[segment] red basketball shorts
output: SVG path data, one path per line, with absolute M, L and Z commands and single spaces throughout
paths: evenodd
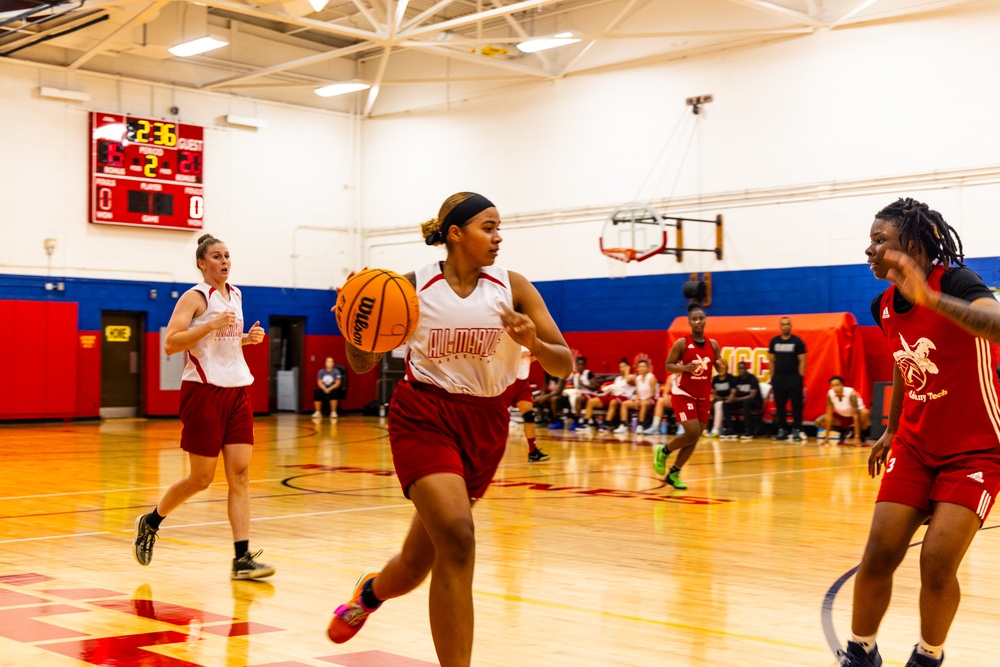
M 217 457 L 225 444 L 254 444 L 252 407 L 245 387 L 223 387 L 191 381 L 184 381 L 181 388 L 180 403 L 180 418 L 182 423 L 181 448 L 189 453 L 209 457 Z
M 438 473 L 454 473 L 464 478 L 470 499 L 481 498 L 490 484 L 505 452 L 510 420 L 508 405 L 501 397 L 478 397 L 450 393 L 428 384 L 400 381 L 394 391 L 389 410 L 388 427 L 394 466 L 404 495 L 409 498 L 409 486 L 422 477 Z
M 685 394 L 672 394 L 672 407 L 678 422 L 682 422 L 695 420 L 707 425 L 709 417 L 711 400 L 707 399 L 695 398 Z
M 533 403 L 533 397 L 531 385 L 528 378 L 516 379 L 505 391 L 501 396 L 501 400 L 505 406 L 511 406 L 516 407 L 519 402 L 524 402 Z
M 833 413 L 833 424 L 841 429 L 851 428 L 854 424 L 854 420 L 853 416 L 845 416 L 838 413 Z
M 959 453 L 945 456 L 936 456 L 906 442 L 898 436 L 894 439 L 877 499 L 909 505 L 930 513 L 934 502 L 947 502 L 967 507 L 978 515 L 983 522 L 988 516 L 1000 487 L 1000 449 Z
M 622 397 L 609 394 L 603 394 L 595 396 L 600 400 L 601 405 L 606 408 L 607 408 L 612 401 L 623 402 L 628 399 Z

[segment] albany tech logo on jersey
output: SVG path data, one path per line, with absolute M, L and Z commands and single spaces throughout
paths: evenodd
M 936 345 L 926 337 L 919 338 L 911 348 L 900 333 L 900 340 L 903 349 L 894 352 L 893 356 L 900 371 L 906 385 L 915 391 L 921 391 L 926 385 L 929 374 L 938 374 L 939 370 L 936 364 L 929 359 L 931 349 L 936 351 Z
M 696 371 L 691 374 L 693 378 L 701 379 L 707 377 L 711 361 L 711 357 L 703 357 L 695 353 L 695 358 L 691 363 L 697 364 L 698 368 Z M 692 343 L 687 346 L 692 349 L 695 347 Z

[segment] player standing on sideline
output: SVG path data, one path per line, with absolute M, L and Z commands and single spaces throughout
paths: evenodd
M 668 374 L 679 373 L 680 377 L 674 386 L 672 404 L 677 421 L 683 428 L 683 433 L 679 433 L 665 445 L 655 445 L 654 450 L 654 470 L 659 475 L 666 475 L 665 481 L 675 488 L 682 490 L 689 488 L 680 478 L 679 473 L 691 456 L 703 430 L 707 428 L 711 403 L 711 387 L 712 370 L 720 354 L 719 344 L 713 339 L 706 339 L 704 333 L 707 320 L 702 306 L 692 302 L 688 307 L 688 316 L 691 333 L 690 339 L 683 337 L 677 340 L 670 349 L 665 368 Z M 674 465 L 666 473 L 666 462 L 670 452 L 681 450 Z
M 791 438 L 795 442 L 802 442 L 801 430 L 803 407 L 803 388 L 806 366 L 806 347 L 804 341 L 796 335 L 791 334 L 792 326 L 789 317 L 782 317 L 779 322 L 781 333 L 769 342 L 769 367 L 771 371 L 772 390 L 775 398 L 775 420 L 778 429 L 774 439 L 780 441 L 788 440 L 788 436 L 785 431 L 787 402 L 791 399 L 793 420 Z
M 905 667 L 938 667 L 943 661 L 943 646 L 961 598 L 957 569 L 992 506 L 1000 485 L 1000 389 L 994 369 L 1000 353 L 1000 305 L 975 273 L 964 268 L 962 243 L 954 229 L 925 204 L 908 198 L 898 200 L 875 215 L 866 256 L 876 277 L 894 283 L 872 302 L 872 314 L 886 336 L 895 360 L 887 429 L 871 450 L 868 473 L 874 478 L 885 467 L 866 548 L 855 581 L 851 638 L 839 655 L 842 667 L 877 667 L 883 663 L 876 646 L 876 633 L 890 602 L 894 572 L 898 568 L 917 529 L 930 517 L 920 552 L 920 604 L 921 637 Z
M 538 448 L 536 442 L 536 430 L 533 398 L 531 386 L 529 380 L 530 368 L 533 358 L 529 349 L 522 346 L 521 351 L 520 363 L 515 382 L 509 386 L 503 395 L 503 401 L 506 406 L 516 407 L 522 415 L 524 436 L 528 444 L 528 463 L 534 463 L 548 461 L 551 457 Z
M 273 575 L 276 568 L 256 560 L 261 552 L 250 554 L 249 468 L 254 440 L 252 407 L 245 388 L 254 381 L 243 355 L 242 345 L 261 343 L 265 332 L 256 321 L 246 334 L 242 333 L 244 323 L 241 291 L 227 283 L 230 269 L 230 253 L 223 242 L 207 234 L 198 239 L 196 262 L 204 281 L 184 293 L 178 301 L 168 324 L 163 346 L 167 355 L 185 351 L 186 362 L 182 377 L 180 405 L 180 419 L 182 423 L 181 448 L 189 453 L 190 473 L 167 490 L 153 511 L 136 518 L 133 552 L 138 564 L 149 565 L 158 529 L 163 519 L 193 495 L 208 488 L 214 479 L 218 458 L 222 454 L 228 487 L 228 514 L 233 533 L 235 554 L 231 579 L 255 579 Z
M 417 289 L 420 311 L 417 327 L 406 346 L 407 374 L 393 393 L 389 411 L 389 436 L 394 466 L 404 494 L 413 502 L 416 512 L 400 553 L 391 558 L 379 573 L 363 573 L 349 602 L 336 609 L 327 632 L 336 644 L 351 639 L 383 601 L 409 593 L 431 573 L 429 608 L 430 627 L 441 667 L 469 667 L 473 636 L 472 583 L 476 548 L 472 504 L 485 493 L 505 451 L 510 415 L 501 394 L 515 380 L 520 362 L 520 346 L 526 346 L 551 376 L 566 377 L 572 372 L 574 359 L 536 288 L 523 276 L 494 265 L 501 241 L 499 212 L 485 196 L 461 192 L 446 199 L 437 218 L 423 225 L 422 232 L 428 245 L 447 245 L 447 259 L 423 267 L 408 275 Z M 434 341 L 453 341 L 456 329 L 482 331 L 474 340 L 493 342 L 456 353 L 453 345 L 438 345 Z M 364 352 L 347 344 L 348 359 L 356 372 L 367 372 L 380 362 L 381 354 Z

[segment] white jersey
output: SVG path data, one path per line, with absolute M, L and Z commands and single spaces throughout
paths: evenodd
M 648 373 L 642 376 L 638 375 L 635 378 L 636 398 L 640 400 L 648 400 L 653 398 L 656 390 L 656 379 L 652 374 Z
M 522 346 L 521 349 L 520 364 L 516 376 L 516 380 L 523 380 L 528 379 L 530 372 L 530 367 L 532 360 L 532 355 L 530 350 L 526 347 Z
M 458 296 L 444 278 L 439 262 L 416 269 L 415 282 L 421 313 L 416 328 L 406 345 L 407 379 L 436 386 L 450 393 L 487 397 L 499 396 L 516 378 L 521 361 L 521 346 L 506 334 L 501 321 L 501 303 L 513 309 L 513 299 L 507 270 L 496 266 L 482 267 L 476 289 L 464 299 Z
M 851 402 L 851 395 L 855 393 L 853 388 L 844 386 L 842 396 L 838 398 L 834 390 L 830 388 L 828 395 L 833 407 L 834 412 L 839 415 L 847 417 L 852 417 L 855 413 L 855 409 Z M 857 396 L 858 410 L 864 409 L 864 404 L 860 394 Z
M 636 391 L 635 385 L 629 383 L 625 376 L 619 375 L 613 381 L 602 393 L 624 399 L 630 399 L 635 395 Z
M 192 288 L 203 295 L 207 303 L 205 312 L 193 319 L 188 328 L 192 329 L 211 320 L 219 314 L 227 310 L 235 312 L 236 320 L 232 326 L 216 330 L 210 333 L 185 352 L 186 363 L 181 379 L 223 387 L 237 387 L 251 385 L 254 379 L 245 360 L 242 350 L 242 338 L 244 321 L 241 292 L 229 284 L 229 301 L 213 287 L 203 282 Z

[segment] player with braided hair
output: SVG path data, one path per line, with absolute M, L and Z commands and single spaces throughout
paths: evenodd
M 871 450 L 868 468 L 872 478 L 885 469 L 874 512 L 869 538 L 855 582 L 851 640 L 839 655 L 843 667 L 877 667 L 883 663 L 874 639 L 891 597 L 893 577 L 917 529 L 929 519 L 920 554 L 921 589 L 920 596 L 921 637 L 905 667 L 938 667 L 944 660 L 943 646 L 961 598 L 957 570 L 971 542 L 985 520 L 1000 489 L 1000 389 L 994 369 L 1000 353 L 1000 305 L 978 276 L 963 266 L 964 252 L 957 232 L 924 203 L 909 199 L 900 199 L 876 214 L 866 254 L 875 277 L 894 283 L 872 302 L 872 315 L 885 334 L 894 359 L 893 386 L 886 431 Z

